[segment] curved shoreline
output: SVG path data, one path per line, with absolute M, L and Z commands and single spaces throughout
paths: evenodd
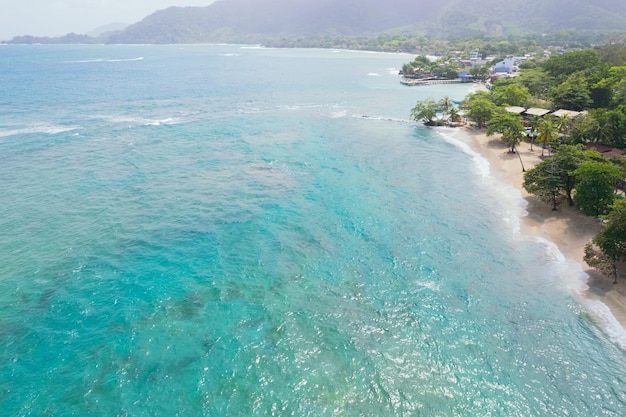
M 593 269 L 589 268 L 583 260 L 585 245 L 601 230 L 601 224 L 594 219 L 565 204 L 560 204 L 555 212 L 551 206 L 540 201 L 534 196 L 527 193 L 523 188 L 523 172 L 519 157 L 527 171 L 540 161 L 541 147 L 535 146 L 531 152 L 529 143 L 522 143 L 517 147 L 518 154 L 508 154 L 508 146 L 501 142 L 497 136 L 487 136 L 484 130 L 464 126 L 459 132 L 458 139 L 464 142 L 488 161 L 493 175 L 508 182 L 520 192 L 522 197 L 527 203 L 525 209 L 527 214 L 521 218 L 522 233 L 554 243 L 564 255 L 581 266 L 581 271 L 587 275 L 585 285 L 572 289 L 579 301 L 587 307 L 600 302 L 607 307 L 614 319 L 603 317 L 594 317 L 603 327 L 620 325 L 623 333 L 618 338 L 621 346 L 626 349 L 626 273 L 624 267 L 620 268 L 618 284 L 613 285 L 611 279 L 604 277 Z

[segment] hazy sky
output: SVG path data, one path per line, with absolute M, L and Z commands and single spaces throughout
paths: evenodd
M 109 23 L 134 23 L 157 10 L 164 9 L 170 6 L 207 6 L 215 0 L 2 0 L 0 7 L 0 40 L 8 40 L 17 35 L 52 36 L 58 36 L 73 32 L 82 34 Z

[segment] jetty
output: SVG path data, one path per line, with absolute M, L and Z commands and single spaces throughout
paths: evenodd
M 456 79 L 410 79 L 404 78 L 400 80 L 401 84 L 409 86 L 423 85 L 442 84 L 449 84 L 466 83 L 475 82 L 471 79 L 458 78 Z

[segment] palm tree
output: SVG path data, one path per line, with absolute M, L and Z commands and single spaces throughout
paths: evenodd
M 461 120 L 461 115 L 458 109 L 454 106 L 452 106 L 449 111 L 449 120 L 452 122 L 460 122 Z
M 571 120 L 569 116 L 570 115 L 564 114 L 556 119 L 556 126 L 560 134 L 564 135 L 568 134 L 571 128 Z
M 544 117 L 539 124 L 537 128 L 538 134 L 537 139 L 542 145 L 542 152 L 541 156 L 544 156 L 544 150 L 547 144 L 553 143 L 556 138 L 558 132 L 557 128 L 550 117 Z
M 531 117 L 530 122 L 530 129 L 531 127 L 530 136 L 529 134 L 531 141 L 530 151 L 533 151 L 533 147 L 534 141 L 538 134 L 538 127 L 541 122 L 542 118 L 539 116 L 535 115 Z
M 595 119 L 594 118 L 593 129 L 593 137 L 592 142 L 603 144 L 609 142 L 611 130 L 608 123 L 603 123 Z
M 573 122 L 567 114 L 564 114 L 556 119 L 556 125 L 558 132 L 559 133 L 561 137 L 568 137 L 573 127 Z
M 444 96 L 438 103 L 444 117 L 445 116 L 449 116 L 451 112 L 451 111 L 454 107 L 454 105 L 451 99 L 448 96 Z

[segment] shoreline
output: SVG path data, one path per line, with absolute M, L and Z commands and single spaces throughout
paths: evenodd
M 492 175 L 507 182 L 520 192 L 522 197 L 527 203 L 525 209 L 527 214 L 521 218 L 521 232 L 532 237 L 544 239 L 555 244 L 566 258 L 579 264 L 583 273 L 588 276 L 582 288 L 572 288 L 572 293 L 579 302 L 588 308 L 603 303 L 611 314 L 600 314 L 593 319 L 605 327 L 620 325 L 622 332 L 626 330 L 626 272 L 624 266 L 619 269 L 618 284 L 612 284 L 612 279 L 603 276 L 584 262 L 584 247 L 601 229 L 601 223 L 563 202 L 553 212 L 552 207 L 526 192 L 523 188 L 523 173 L 520 156 L 526 171 L 541 161 L 541 147 L 535 145 L 531 152 L 529 143 L 523 142 L 517 148 L 518 154 L 507 153 L 509 147 L 500 141 L 499 135 L 487 136 L 485 130 L 465 126 L 457 137 L 488 161 Z M 613 315 L 613 320 L 608 316 Z M 626 342 L 622 347 L 626 348 Z

